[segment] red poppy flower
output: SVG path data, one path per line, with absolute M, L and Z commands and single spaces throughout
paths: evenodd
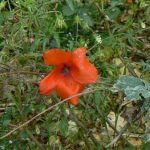
M 54 90 L 56 90 L 59 96 L 64 99 L 68 97 L 72 96 L 81 92 L 87 84 L 96 82 L 98 78 L 98 72 L 94 65 L 91 64 L 86 56 L 86 48 L 77 48 L 74 52 L 64 51 L 60 49 L 51 49 L 46 51 L 43 55 L 45 64 L 55 66 L 56 68 L 47 76 L 42 80 L 40 82 L 40 94 L 45 95 L 50 95 L 52 94 Z M 78 105 L 78 96 L 77 96 L 73 98 L 68 101 L 74 105 Z
M 128 0 L 128 4 L 132 4 L 133 2 L 133 0 Z

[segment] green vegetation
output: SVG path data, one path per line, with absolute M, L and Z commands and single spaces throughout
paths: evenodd
M 38 150 L 42 149 L 53 150 L 85 150 L 118 149 L 148 149 L 150 142 L 150 36 L 150 0 L 135 0 L 131 3 L 126 0 L 0 0 L 0 98 L 0 150 L 19 149 L 24 150 L 29 149 Z M 80 98 L 80 104 L 75 107 L 66 102 L 59 104 L 60 100 L 56 92 L 51 96 L 41 96 L 39 93 L 39 81 L 50 72 L 53 68 L 44 64 L 42 56 L 44 51 L 51 48 L 58 48 L 72 51 L 79 47 L 87 47 L 87 55 L 92 63 L 95 65 L 99 72 L 99 79 L 96 84 L 87 86 L 84 92 Z M 35 116 L 43 111 L 43 114 L 31 120 Z M 48 111 L 44 112 L 48 107 L 53 107 Z M 10 133 L 7 137 L 1 138 L 8 133 Z M 23 127 L 19 126 L 27 122 Z M 14 129 L 18 129 L 11 133 Z

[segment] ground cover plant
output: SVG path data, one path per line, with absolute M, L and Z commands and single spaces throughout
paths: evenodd
M 0 150 L 19 149 L 24 150 L 33 149 L 62 150 L 89 150 L 112 149 L 149 149 L 150 145 L 150 36 L 150 1 L 148 0 L 0 0 Z M 55 66 L 51 66 L 44 64 L 43 54 L 49 50 L 54 48 L 65 53 L 74 54 L 77 48 L 82 49 L 81 56 L 86 47 L 85 64 L 81 59 L 73 58 L 79 61 L 70 60 L 76 65 L 72 67 L 72 63 L 68 63 L 70 68 L 64 66 L 63 73 L 66 75 L 71 67 L 75 70 L 72 77 L 65 79 L 65 83 L 72 83 L 75 79 L 75 83 L 79 85 L 77 90 L 72 90 L 71 85 L 62 83 L 59 89 L 50 94 L 43 94 L 40 84 L 48 74 L 55 70 Z M 92 82 L 86 82 L 86 86 L 80 85 L 82 81 L 80 77 L 87 79 L 92 78 Z M 87 69 L 91 64 L 98 72 L 93 74 L 92 71 Z M 86 72 L 80 76 L 78 68 Z M 45 87 L 49 88 L 49 84 L 44 83 Z M 70 90 L 69 94 L 62 89 Z M 61 56 L 60 61 L 66 60 L 63 57 Z M 75 98 L 79 96 L 79 101 Z

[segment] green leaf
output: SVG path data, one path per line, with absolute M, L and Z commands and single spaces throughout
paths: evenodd
M 99 106 L 101 102 L 101 93 L 99 92 L 95 92 L 94 95 L 94 97 L 96 105 L 98 105 Z
M 125 100 L 140 100 L 144 98 L 146 99 L 150 99 L 150 85 L 147 81 L 131 76 L 122 76 L 122 78 L 121 76 L 115 85 L 114 83 L 114 89 L 117 91 L 124 91 L 126 95 Z
M 74 11 L 75 10 L 74 5 L 72 1 L 73 0 L 66 0 L 67 5 L 69 6 L 72 11 Z
M 113 20 L 117 19 L 117 18 L 121 13 L 120 9 L 116 7 L 113 8 L 109 9 L 111 10 L 108 10 L 107 14 L 111 20 Z
M 60 47 L 60 39 L 59 34 L 55 33 L 54 36 L 54 38 L 56 42 L 56 47 Z
M 65 16 L 70 16 L 76 13 L 74 12 L 76 11 L 72 11 L 70 7 L 66 6 L 63 6 L 63 7 L 62 11 Z
M 82 16 L 83 19 L 85 23 L 86 23 L 90 26 L 94 25 L 93 24 L 93 21 L 91 17 L 86 13 L 85 12 Z
M 10 124 L 11 120 L 4 120 L 3 122 L 3 126 L 8 126 Z
M 103 148 L 100 144 L 98 145 L 96 150 L 103 150 Z
M 68 130 L 68 122 L 67 117 L 63 117 L 60 122 L 60 124 L 59 122 L 60 132 L 63 133 L 61 134 L 65 136 Z
M 1 1 L 0 4 L 0 12 L 4 7 L 5 9 L 6 2 L 7 1 Z

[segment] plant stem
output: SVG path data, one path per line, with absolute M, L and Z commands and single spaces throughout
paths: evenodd
M 99 89 L 94 89 L 96 90 L 92 90 L 87 92 L 79 93 L 70 97 L 67 98 L 62 101 L 61 100 L 58 104 L 57 102 L 56 104 L 49 107 L 43 111 L 39 113 L 30 119 L 26 121 L 9 132 L 4 135 L 0 137 L 0 139 L 3 139 L 7 137 L 16 131 L 26 126 L 33 121 L 42 115 L 48 112 L 54 108 L 64 103 L 70 99 L 76 97 L 76 96 L 80 96 L 88 93 L 91 93 L 98 90 Z

